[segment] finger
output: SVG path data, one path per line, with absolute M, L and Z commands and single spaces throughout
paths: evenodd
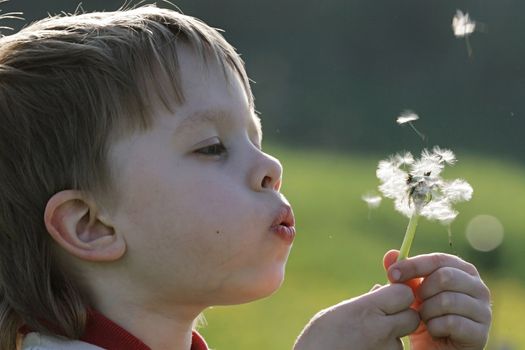
M 388 272 L 389 267 L 396 262 L 399 254 L 399 250 L 390 250 L 384 255 L 383 262 L 384 267 Z M 418 288 L 421 283 L 421 279 L 420 278 L 417 278 L 406 281 L 404 281 L 405 284 L 412 288 L 413 291 L 417 299 L 417 295 L 416 292 Z M 387 276 L 391 282 L 393 283 L 398 282 L 393 280 L 390 276 Z
M 423 321 L 427 322 L 432 319 L 451 314 L 460 316 L 482 324 L 490 324 L 491 318 L 491 310 L 489 304 L 465 294 L 452 292 L 444 292 L 434 296 L 431 298 L 424 301 L 419 310 L 419 313 Z
M 396 262 L 399 254 L 399 251 L 397 250 L 390 250 L 384 255 L 383 260 L 383 265 L 386 271 L 389 267 Z
M 395 282 L 402 282 L 419 277 L 426 277 L 438 269 L 444 267 L 453 267 L 461 270 L 473 276 L 479 276 L 477 269 L 471 264 L 455 256 L 440 253 L 421 255 L 399 261 L 390 266 L 388 270 L 389 279 Z
M 425 300 L 444 291 L 449 291 L 463 293 L 467 294 L 471 296 L 488 302 L 490 299 L 490 293 L 488 288 L 479 277 L 473 276 L 462 270 L 450 267 L 444 267 L 436 270 L 426 278 L 425 278 L 417 292 L 417 296 L 422 300 Z
M 411 289 L 407 286 L 403 284 L 392 284 L 381 287 L 373 292 L 369 292 L 370 302 L 375 305 L 378 309 L 386 315 L 395 314 L 405 310 L 410 307 L 415 298 Z
M 445 337 L 448 338 L 453 342 L 459 344 L 463 344 L 472 348 L 482 348 L 486 343 L 488 335 L 488 325 L 482 324 L 466 318 L 456 315 L 448 315 L 432 319 L 427 322 L 427 330 L 432 337 L 441 338 Z
M 397 338 L 405 336 L 410 334 L 417 329 L 420 323 L 420 317 L 418 313 L 414 310 L 409 308 L 405 310 L 398 313 L 387 316 L 389 323 L 393 325 L 392 331 L 391 335 Z

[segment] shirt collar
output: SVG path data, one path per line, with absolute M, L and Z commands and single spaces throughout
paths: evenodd
M 94 310 L 89 310 L 85 332 L 81 339 L 81 340 L 108 350 L 152 350 L 137 338 L 127 331 L 100 313 Z M 195 331 L 192 332 L 192 341 L 191 350 L 208 350 L 208 346 L 202 337 Z

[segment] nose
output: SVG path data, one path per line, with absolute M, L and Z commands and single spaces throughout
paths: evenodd
M 283 169 L 279 160 L 272 156 L 262 152 L 257 155 L 257 159 L 251 171 L 250 181 L 251 187 L 256 191 L 270 190 L 279 191 L 281 187 L 282 179 L 282 173 Z

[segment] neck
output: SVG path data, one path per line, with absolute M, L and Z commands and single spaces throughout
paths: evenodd
M 131 303 L 126 303 L 121 300 L 118 304 L 114 303 L 110 303 L 96 306 L 98 311 L 136 337 L 153 350 L 161 350 L 190 349 L 191 345 L 193 324 L 202 310 L 198 308 L 185 306 L 173 308 L 168 308 L 160 306 L 152 307 L 148 307 Z

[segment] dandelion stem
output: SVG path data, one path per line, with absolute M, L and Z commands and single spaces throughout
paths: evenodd
M 419 217 L 419 212 L 415 211 L 410 218 L 404 238 L 400 249 L 400 253 L 398 257 L 398 261 L 408 258 L 409 251 L 413 241 L 415 234 Z

